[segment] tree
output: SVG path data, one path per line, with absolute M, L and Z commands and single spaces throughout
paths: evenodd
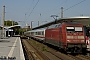
M 24 34 L 25 30 L 26 29 L 20 28 L 19 30 L 19 34 L 22 35 Z
M 9 20 L 5 20 L 7 21 L 4 21 L 4 26 L 7 26 L 18 25 L 18 22 L 13 21 Z

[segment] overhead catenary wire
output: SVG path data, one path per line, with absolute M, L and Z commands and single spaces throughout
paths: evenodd
M 80 4 L 86 0 L 82 0 L 84 1 L 81 1 L 78 3 L 64 10 L 65 11 L 70 9 Z
M 34 2 L 34 0 L 33 0 L 31 4 L 31 6 L 25 14 L 27 15 L 31 8 Z
M 37 2 L 29 14 L 29 16 L 25 19 L 27 20 L 31 15 L 35 8 L 39 2 L 39 0 Z
M 63 11 L 63 12 L 68 10 L 84 2 L 85 1 L 87 0 L 83 0 L 81 1 L 78 3 L 77 3 L 70 7 L 64 10 Z M 59 12 L 57 15 L 60 14 Z

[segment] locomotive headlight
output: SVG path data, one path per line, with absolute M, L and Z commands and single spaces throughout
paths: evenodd
M 67 42 L 70 42 L 70 40 L 67 40 Z
M 73 39 L 73 36 L 67 36 L 67 39 Z
M 78 39 L 84 39 L 84 36 L 78 36 Z

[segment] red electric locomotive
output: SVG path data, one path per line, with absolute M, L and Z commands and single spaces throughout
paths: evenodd
M 62 22 L 64 23 L 55 24 L 48 27 L 45 32 L 45 42 L 49 44 L 51 44 L 60 48 L 61 50 L 62 48 L 65 52 L 70 53 L 83 53 L 83 50 L 85 52 L 87 47 L 85 41 L 86 43 L 85 36 L 84 29 L 82 24 L 81 23 L 71 22 Z

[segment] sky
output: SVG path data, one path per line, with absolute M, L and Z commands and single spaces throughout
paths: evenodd
M 1 22 L 2 18 L 1 20 L 2 16 L 1 17 L 2 13 L 2 8 L 5 4 L 5 20 L 10 20 L 18 22 L 20 26 L 21 25 L 23 28 L 26 24 L 31 25 L 31 20 L 32 22 L 33 20 L 32 25 L 33 28 L 38 26 L 38 22 L 39 20 L 39 25 L 41 25 L 49 22 L 54 21 L 54 18 L 49 16 L 54 15 L 59 16 L 56 18 L 60 18 L 60 15 L 61 7 L 63 7 L 63 17 L 73 17 L 82 15 L 86 16 L 90 16 L 90 0 L 0 0 L 0 21 L 2 25 L 2 20 Z

